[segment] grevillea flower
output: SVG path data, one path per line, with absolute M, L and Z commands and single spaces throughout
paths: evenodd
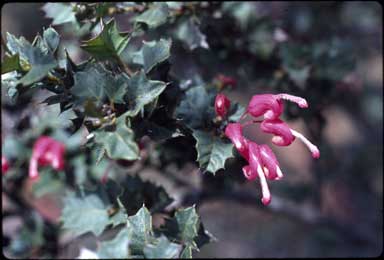
M 262 121 L 260 127 L 263 132 L 274 134 L 274 136 L 272 139 L 272 143 L 279 146 L 287 146 L 291 144 L 295 139 L 295 137 L 292 133 L 290 128 L 289 127 L 286 123 L 279 119 L 267 120 L 267 119 Z
M 223 118 L 224 117 L 225 117 L 230 107 L 230 100 L 223 94 L 217 94 L 216 98 L 215 99 L 215 111 L 217 115 Z
M 255 117 L 263 116 L 267 119 L 276 119 L 282 114 L 283 110 L 283 105 L 282 100 L 288 100 L 296 103 L 302 108 L 307 108 L 309 103 L 303 98 L 287 94 L 281 93 L 283 94 L 272 95 L 274 94 L 268 94 L 254 95 L 249 103 L 248 107 L 246 112 L 250 114 Z
M 39 177 L 38 166 L 45 166 L 50 165 L 56 170 L 64 170 L 64 161 L 65 145 L 62 143 L 50 137 L 46 136 L 42 136 L 34 143 L 33 149 L 32 156 L 30 160 L 29 171 L 29 177 L 33 179 Z
M 240 154 L 241 154 L 247 161 L 249 156 L 248 149 L 248 143 L 247 139 L 243 136 L 242 131 L 242 125 L 239 123 L 231 123 L 227 125 L 225 130 L 225 134 L 231 141 Z
M 271 94 L 262 94 L 253 96 L 244 115 L 248 113 L 254 117 L 263 116 L 263 120 L 252 120 L 243 124 L 237 123 L 231 123 L 226 126 L 225 130 L 225 134 L 231 141 L 240 154 L 248 161 L 248 165 L 245 165 L 242 169 L 244 175 L 249 181 L 259 179 L 262 191 L 262 203 L 267 206 L 271 201 L 271 194 L 268 185 L 267 180 L 278 180 L 282 178 L 283 174 L 275 155 L 268 145 L 260 145 L 245 138 L 242 132 L 242 127 L 254 123 L 261 123 L 260 127 L 263 132 L 274 134 L 272 141 L 275 145 L 282 146 L 288 146 L 297 138 L 301 140 L 311 151 L 314 158 L 319 158 L 320 154 L 319 149 L 300 133 L 292 129 L 283 121 L 279 117 L 283 111 L 283 105 L 282 100 L 288 100 L 297 103 L 302 108 L 308 107 L 306 100 L 300 97 L 284 94 L 273 95 Z
M 2 175 L 5 175 L 9 168 L 9 164 L 8 161 L 5 156 L 2 156 L 1 163 L 2 161 Z

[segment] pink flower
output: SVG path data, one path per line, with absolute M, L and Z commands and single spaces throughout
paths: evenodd
M 224 117 L 225 117 L 230 107 L 231 102 L 230 101 L 224 94 L 217 94 L 216 98 L 215 99 L 215 111 L 217 115 L 223 118 Z
M 56 170 L 64 170 L 64 161 L 65 145 L 62 143 L 50 137 L 46 136 L 42 136 L 34 143 L 33 149 L 32 156 L 30 160 L 29 171 L 29 177 L 33 179 L 38 178 L 39 174 L 38 170 L 38 166 L 45 166 L 50 165 Z
M 260 145 L 245 138 L 242 132 L 242 127 L 254 123 L 261 123 L 260 127 L 263 132 L 273 134 L 272 142 L 276 145 L 281 146 L 288 146 L 297 138 L 305 144 L 311 152 L 314 158 L 319 158 L 320 154 L 319 149 L 300 133 L 292 129 L 283 121 L 279 118 L 283 111 L 283 105 L 282 100 L 288 100 L 297 103 L 302 108 L 308 107 L 306 100 L 300 97 L 284 94 L 273 95 L 271 94 L 254 95 L 249 104 L 247 109 L 242 118 L 248 113 L 255 117 L 261 116 L 265 117 L 261 120 L 252 120 L 243 124 L 237 123 L 231 123 L 226 126 L 225 134 L 231 141 L 240 154 L 248 161 L 248 165 L 243 166 L 242 170 L 245 177 L 250 181 L 259 178 L 262 191 L 262 203 L 267 206 L 271 201 L 271 194 L 268 185 L 267 180 L 279 180 L 284 176 L 274 153 L 267 145 Z
M 274 94 L 268 94 L 254 95 L 251 100 L 249 104 L 247 109 L 247 113 L 248 113 L 255 117 L 263 116 L 267 119 L 276 119 L 282 114 L 283 110 L 283 105 L 282 100 L 288 100 L 296 103 L 302 108 L 307 108 L 308 106 L 307 101 L 303 98 L 287 94 L 281 93 L 283 94 L 272 95 Z
M 8 161 L 5 156 L 2 156 L 2 160 L 1 158 L 2 164 L 2 175 L 5 175 L 9 168 L 9 164 Z
M 272 139 L 272 143 L 279 146 L 287 146 L 291 144 L 295 139 L 295 137 L 292 133 L 290 128 L 289 127 L 286 123 L 279 119 L 267 120 L 267 119 L 262 121 L 260 127 L 263 132 L 274 134 L 274 136 Z
M 247 139 L 243 136 L 242 131 L 242 125 L 239 123 L 231 123 L 227 125 L 225 130 L 225 134 L 231 141 L 240 154 L 241 154 L 247 161 L 249 156 L 248 151 L 248 143 Z

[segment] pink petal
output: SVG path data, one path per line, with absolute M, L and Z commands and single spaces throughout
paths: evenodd
M 273 152 L 268 145 L 260 145 L 259 148 L 260 156 L 262 163 L 267 170 L 268 168 L 268 174 L 266 174 L 267 179 L 276 180 L 282 179 L 283 175 L 279 166 L 279 164 Z
M 253 179 L 257 178 L 257 172 L 253 171 L 251 167 L 248 164 L 246 167 L 245 165 L 242 169 L 244 176 L 250 181 L 255 180 Z
M 254 95 L 249 103 L 247 110 L 248 113 L 255 117 L 262 116 L 269 119 L 273 119 L 277 118 L 282 114 L 283 110 L 283 106 L 282 101 L 281 103 L 279 99 L 277 99 L 275 95 L 269 94 L 262 94 L 258 95 Z
M 307 101 L 303 98 L 296 96 L 284 93 L 280 93 L 282 94 L 274 95 L 279 99 L 281 99 L 290 101 L 298 104 L 299 107 L 303 108 L 307 108 L 308 106 L 308 105 Z
M 253 171 L 257 173 L 260 180 L 260 183 L 262 191 L 262 202 L 265 206 L 269 204 L 271 200 L 271 196 L 266 178 L 263 169 L 260 158 L 259 146 L 255 143 L 250 141 L 249 146 L 249 163 L 252 170 Z
M 281 146 L 287 146 L 291 144 L 295 139 L 294 135 L 292 134 L 291 130 L 288 125 L 281 120 L 279 119 L 276 119 L 272 120 L 265 120 L 261 123 L 260 127 L 263 132 L 270 133 L 276 135 L 272 138 L 272 142 L 276 145 Z
M 226 126 L 225 133 L 225 135 L 231 140 L 235 147 L 242 156 L 243 156 L 247 161 L 249 156 L 248 153 L 248 141 L 244 137 L 242 133 L 242 125 L 239 123 L 231 123 Z
M 312 155 L 313 158 L 318 159 L 320 156 L 320 152 L 318 148 L 308 140 L 305 136 L 298 132 L 292 129 L 291 130 L 292 134 L 304 143 L 308 148 L 311 151 Z

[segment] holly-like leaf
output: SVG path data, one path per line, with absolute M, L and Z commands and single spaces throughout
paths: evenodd
M 113 19 L 106 24 L 103 24 L 102 31 L 96 37 L 85 42 L 80 46 L 85 50 L 91 54 L 94 57 L 101 60 L 109 59 L 118 57 L 128 44 L 130 38 L 128 33 L 122 33 L 118 31 L 115 20 Z
M 25 38 L 21 36 L 19 39 L 17 38 L 13 35 L 7 32 L 6 34 L 7 44 L 6 42 L 7 48 L 11 53 L 13 55 L 19 54 L 20 59 L 24 60 L 28 60 L 29 56 L 29 52 L 32 47 L 32 46 Z
M 172 200 L 162 186 L 157 186 L 150 182 L 141 180 L 138 176 L 127 176 L 121 183 L 121 187 L 122 191 L 118 197 L 122 205 L 128 214 L 136 212 L 144 203 L 151 213 L 163 210 L 167 206 L 172 202 Z M 134 196 L 135 200 L 131 200 Z
M 209 46 L 206 40 L 206 36 L 202 33 L 196 23 L 192 19 L 188 19 L 188 20 L 180 24 L 176 32 L 176 37 L 180 40 L 187 44 L 188 47 L 191 51 L 199 47 L 207 49 L 209 49 Z
M 97 255 L 102 259 L 111 259 L 122 258 L 126 259 L 129 258 L 129 251 L 128 244 L 131 238 L 131 232 L 128 228 L 123 228 L 113 239 L 106 241 L 101 242 L 99 250 L 97 251 Z
M 185 259 L 191 259 L 192 257 L 192 248 L 190 246 L 186 246 L 183 250 L 180 256 L 180 258 Z
M 176 241 L 181 243 L 187 248 L 198 250 L 198 246 L 196 242 L 196 238 L 198 237 L 198 233 L 200 225 L 199 217 L 196 212 L 195 206 L 194 206 L 183 209 L 178 209 L 175 213 L 174 217 L 170 219 L 166 219 L 165 225 L 162 226 L 160 230 L 161 230 L 169 237 Z M 188 250 L 181 254 L 188 255 Z
M 163 92 L 166 87 L 165 83 L 161 81 L 148 80 L 143 69 L 141 71 L 133 75 L 129 80 L 127 89 L 125 97 L 125 101 L 128 103 L 129 109 L 124 115 L 131 116 L 136 116 L 144 106 L 148 104 L 154 100 Z
M 134 128 L 135 133 L 140 137 L 141 136 L 147 136 L 151 138 L 153 140 L 157 142 L 160 142 L 171 138 L 175 138 L 183 135 L 177 127 L 173 125 L 161 126 L 151 121 L 145 120 L 143 120 L 137 124 Z
M 111 102 L 118 103 L 123 103 L 123 97 L 126 91 L 129 78 L 124 74 L 120 74 L 115 76 L 110 72 L 105 69 L 102 65 L 98 64 L 92 64 L 94 65 L 87 66 L 84 71 L 77 72 L 74 76 L 74 85 L 71 89 L 71 93 L 80 101 L 90 100 L 97 101 L 101 101 L 107 95 Z
M 75 13 L 71 4 L 61 3 L 46 3 L 42 8 L 45 13 L 47 18 L 49 18 L 53 19 L 52 24 L 53 25 L 57 25 L 66 23 L 71 22 L 75 22 L 76 20 Z
M 196 210 L 194 206 L 186 208 L 176 211 L 175 216 L 176 217 L 174 217 L 176 221 L 178 226 L 179 236 L 181 240 L 185 245 L 190 246 L 194 249 L 198 248 L 194 240 L 197 235 L 199 226 L 199 217 L 196 212 Z
M 105 228 L 109 223 L 107 207 L 101 199 L 96 194 L 92 194 L 81 197 L 75 196 L 74 194 L 70 194 L 64 198 L 64 207 L 62 213 L 61 219 L 63 222 L 63 228 L 71 230 L 76 236 L 89 232 L 93 232 L 97 236 L 101 234 Z
M 202 86 L 197 86 L 187 90 L 185 96 L 178 106 L 175 111 L 175 115 L 176 119 L 181 120 L 191 129 L 203 128 L 215 117 L 214 106 L 213 108 L 215 95 L 212 93 L 208 93 L 206 89 Z
M 153 237 L 152 222 L 152 218 L 147 208 L 143 205 L 142 207 L 135 215 L 128 218 L 127 226 L 128 230 L 132 233 L 132 235 L 129 247 L 131 251 L 132 255 L 139 255 L 143 254 L 143 250 L 145 245 L 152 242 L 155 238 Z
M 1 64 L 1 72 L 2 74 L 17 70 L 21 70 L 19 55 L 20 54 L 15 54 L 11 56 L 5 55 L 4 59 Z
M 133 19 L 137 23 L 141 23 L 146 25 L 150 28 L 155 28 L 163 24 L 167 21 L 167 17 L 169 16 L 169 12 L 168 5 L 165 3 L 156 3 L 149 8 L 149 9 Z
M 152 68 L 166 60 L 170 57 L 170 50 L 172 41 L 170 40 L 160 39 L 160 41 L 151 41 L 149 42 L 143 41 L 143 45 L 141 49 L 133 54 L 132 62 L 138 64 L 142 66 L 147 74 Z
M 155 259 L 176 258 L 178 257 L 181 250 L 181 245 L 174 243 L 171 242 L 163 235 L 157 239 L 153 244 L 149 244 L 145 245 L 144 250 L 144 254 L 146 258 Z
M 196 140 L 197 160 L 199 162 L 199 166 L 209 172 L 215 174 L 219 169 L 223 169 L 225 165 L 226 159 L 233 157 L 233 144 L 229 143 L 226 143 L 223 139 L 206 132 L 198 130 L 193 131 L 193 135 Z
M 128 216 L 125 209 L 123 204 L 122 203 L 118 197 L 116 200 L 119 207 L 117 213 L 112 216 L 111 215 L 110 221 L 113 226 L 114 227 L 120 224 L 126 224 L 128 219 Z
M 116 119 L 116 129 L 113 131 L 107 131 L 100 129 L 94 132 L 95 136 L 95 143 L 102 145 L 107 154 L 110 158 L 114 159 L 135 160 L 139 158 L 139 149 L 134 139 L 134 134 L 132 130 L 128 126 L 126 122 L 126 117 L 123 115 Z
M 27 74 L 17 81 L 18 84 L 22 84 L 26 86 L 36 82 L 43 78 L 47 75 L 49 71 L 53 69 L 57 66 L 57 62 L 50 53 L 44 53 L 44 51 L 37 47 L 31 45 L 25 38 L 21 37 L 18 39 L 11 34 L 7 33 L 7 46 L 12 55 L 19 54 L 20 62 L 21 66 L 27 70 L 29 70 Z
M 47 28 L 49 29 L 44 30 L 43 34 L 43 38 L 47 46 L 52 53 L 54 53 L 57 49 L 59 45 L 60 39 L 60 37 L 56 30 L 51 27 Z

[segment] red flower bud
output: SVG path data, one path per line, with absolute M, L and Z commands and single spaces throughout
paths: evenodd
M 222 74 L 218 74 L 220 75 L 217 75 L 216 79 L 220 82 L 223 87 L 226 86 L 232 86 L 230 87 L 235 88 L 237 84 L 237 83 L 236 79 L 235 79 L 231 77 L 226 76 Z
M 5 156 L 2 156 L 2 161 L 1 159 L 2 163 L 2 175 L 5 175 L 9 168 L 9 164 L 8 161 Z
M 65 145 L 62 143 L 50 137 L 46 136 L 42 136 L 34 143 L 33 149 L 32 156 L 30 160 L 29 171 L 29 177 L 33 179 L 39 177 L 38 166 L 45 166 L 50 165 L 56 170 L 63 170 L 65 162 L 64 161 Z
M 230 107 L 231 102 L 230 101 L 224 94 L 217 94 L 216 98 L 215 99 L 215 111 L 217 115 L 221 117 L 225 117 Z

